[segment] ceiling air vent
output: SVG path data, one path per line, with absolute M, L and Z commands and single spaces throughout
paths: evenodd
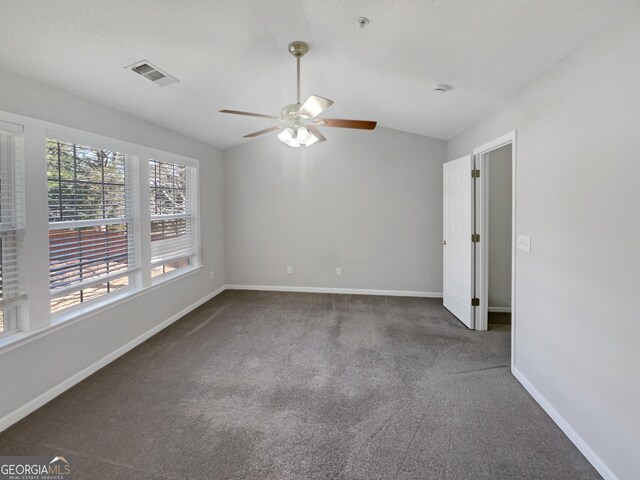
M 124 68 L 129 69 L 156 84 L 162 86 L 179 82 L 178 79 L 161 70 L 146 60 L 141 61 Z

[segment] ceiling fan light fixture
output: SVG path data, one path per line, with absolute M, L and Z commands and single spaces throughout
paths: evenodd
M 296 135 L 297 139 L 300 143 L 305 144 L 306 140 L 307 140 L 310 134 L 306 127 L 300 127 L 297 129 L 297 133 Z
M 304 142 L 304 146 L 308 147 L 314 144 L 320 140 L 312 133 L 309 133 Z
M 308 147 L 319 141 L 319 139 L 305 127 L 301 126 L 292 128 L 288 127 L 283 130 L 277 136 L 280 141 L 288 146 L 295 148 L 298 148 L 302 146 Z
M 288 127 L 278 134 L 277 137 L 280 141 L 288 146 L 295 148 L 300 147 L 300 143 L 296 137 L 296 134 L 293 129 Z

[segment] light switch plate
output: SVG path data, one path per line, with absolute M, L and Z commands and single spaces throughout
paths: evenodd
M 517 249 L 526 252 L 530 252 L 531 250 L 531 237 L 529 236 L 522 235 L 518 235 L 517 240 Z

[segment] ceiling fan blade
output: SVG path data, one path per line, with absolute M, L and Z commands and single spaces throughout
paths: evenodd
M 312 95 L 302 104 L 297 113 L 299 115 L 305 116 L 310 119 L 314 118 L 325 110 L 329 107 L 334 103 L 333 101 L 316 95 Z
M 307 129 L 318 139 L 316 143 L 319 143 L 327 140 L 318 129 L 311 125 L 307 125 Z
M 328 119 L 324 118 L 318 120 L 321 120 L 325 126 L 331 127 L 344 128 L 359 129 L 372 130 L 376 128 L 377 122 L 375 121 L 358 120 L 340 119 Z
M 222 113 L 226 113 L 240 115 L 257 117 L 271 119 L 276 120 L 280 120 L 280 118 L 275 116 L 256 113 L 240 111 L 223 109 L 218 112 Z
M 245 134 L 243 138 L 250 138 L 275 131 L 284 128 L 281 126 L 274 126 L 258 131 L 246 135 Z

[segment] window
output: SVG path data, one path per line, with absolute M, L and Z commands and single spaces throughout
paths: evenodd
M 51 309 L 54 313 L 124 289 L 132 284 L 132 273 L 138 269 L 134 229 L 133 178 L 132 157 L 119 152 L 50 139 L 47 143 L 49 222 L 49 240 Z
M 18 317 L 21 307 L 25 300 L 25 279 L 23 274 L 24 222 L 22 143 L 22 127 L 0 123 L 0 337 L 19 328 Z
M 126 301 L 168 280 L 192 273 L 199 266 L 198 161 L 180 156 L 33 119 L 0 112 L 0 353 L 8 345 L 30 337 L 32 333 Z
M 191 166 L 177 163 L 169 163 L 151 159 L 149 163 L 149 174 L 151 221 L 151 276 L 156 277 L 196 263 L 195 224 L 195 202 L 196 168 Z

